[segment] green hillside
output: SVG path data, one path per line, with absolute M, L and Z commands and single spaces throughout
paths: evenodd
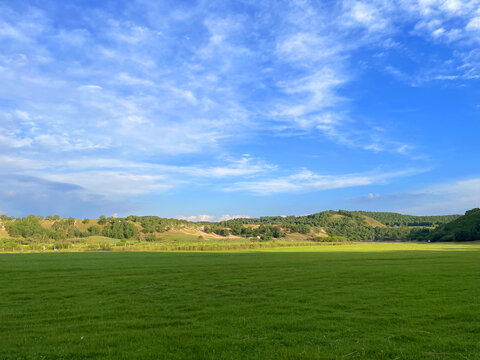
M 407 226 L 387 226 L 373 216 L 368 216 L 376 213 L 361 212 L 340 210 L 336 211 L 332 210 L 325 211 L 305 216 L 271 216 L 256 218 L 244 218 L 231 220 L 218 223 L 215 225 L 230 228 L 248 224 L 253 225 L 276 225 L 288 231 L 299 231 L 299 232 L 311 230 L 317 232 L 321 230 L 325 231 L 330 237 L 342 237 L 354 241 L 383 241 L 412 240 L 416 238 L 416 232 Z M 446 222 L 448 218 L 440 217 L 436 217 L 438 221 L 442 221 Z M 430 221 L 427 226 L 435 226 Z M 424 230 L 419 224 L 419 230 Z
M 431 232 L 426 236 L 426 240 L 435 242 L 436 241 L 467 241 L 480 240 L 480 208 L 476 208 L 466 212 L 465 215 L 447 224 L 441 226 Z
M 376 212 L 358 211 L 354 211 L 354 213 L 364 215 L 377 221 L 385 225 L 390 226 L 435 226 L 445 224 L 457 219 L 462 215 L 452 215 L 430 216 L 420 216 L 406 215 L 398 213 L 390 212 Z

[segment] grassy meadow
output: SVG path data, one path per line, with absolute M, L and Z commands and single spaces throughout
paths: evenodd
M 334 359 L 480 359 L 480 243 L 452 244 L 379 243 L 213 252 L 71 252 L 24 254 L 0 254 L 0 359 Z

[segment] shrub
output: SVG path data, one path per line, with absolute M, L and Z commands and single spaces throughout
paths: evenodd
M 101 228 L 97 225 L 93 225 L 88 228 L 88 233 L 91 235 L 96 235 L 100 234 Z
M 151 242 L 155 242 L 157 239 L 155 235 L 154 234 L 150 234 L 146 236 L 145 239 L 146 241 Z

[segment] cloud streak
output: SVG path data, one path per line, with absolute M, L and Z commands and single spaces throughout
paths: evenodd
M 401 177 L 410 176 L 424 172 L 427 170 L 413 169 L 409 169 L 401 171 L 387 172 L 373 172 L 362 174 L 328 175 L 317 174 L 305 169 L 297 173 L 282 177 L 267 179 L 267 180 L 240 182 L 236 183 L 230 188 L 224 189 L 227 191 L 248 191 L 260 195 L 268 195 L 278 193 L 292 193 L 318 191 L 364 186 L 376 184 L 384 184 Z
M 427 187 L 421 188 L 411 192 L 387 194 L 370 194 L 360 197 L 352 198 L 346 200 L 359 204 L 367 205 L 372 205 L 376 208 L 386 208 L 390 211 L 396 211 L 407 214 L 420 215 L 438 215 L 455 213 L 460 214 L 472 208 L 480 207 L 480 178 L 477 177 L 441 183 L 431 184 Z

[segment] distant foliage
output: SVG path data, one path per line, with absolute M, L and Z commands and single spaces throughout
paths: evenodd
M 101 231 L 101 227 L 97 225 L 93 225 L 88 228 L 88 233 L 93 236 L 98 235 L 99 235 Z
M 18 218 L 14 221 L 6 224 L 6 229 L 11 237 L 17 237 L 25 237 L 24 238 L 36 236 L 42 236 L 49 237 L 49 233 L 48 230 L 42 227 L 38 219 L 33 215 L 29 215 L 28 217 L 22 218 Z
M 154 216 L 137 217 L 139 216 L 130 215 L 125 219 L 131 222 L 140 224 L 142 228 L 142 233 L 148 234 L 161 233 L 167 231 L 171 229 L 177 229 L 185 227 L 190 224 L 190 225 L 194 224 L 185 220 L 162 218 Z
M 405 215 L 397 213 L 389 212 L 374 212 L 360 211 L 356 211 L 352 213 L 354 213 L 367 216 L 385 225 L 390 226 L 416 226 L 427 227 L 445 224 L 457 219 L 462 215 L 454 215 L 432 216 L 421 216 Z
M 102 235 L 107 237 L 119 239 L 127 239 L 134 238 L 138 234 L 138 230 L 132 222 L 122 219 L 111 219 L 105 226 L 102 231 Z
M 304 216 L 279 216 L 235 219 L 216 223 L 193 223 L 185 220 L 169 219 L 152 216 L 139 217 L 133 215 L 122 219 L 100 216 L 98 222 L 87 227 L 81 224 L 88 224 L 90 220 L 77 221 L 73 218 L 60 219 L 58 215 L 43 217 L 31 215 L 23 218 L 17 218 L 1 215 L 0 220 L 11 237 L 19 238 L 22 243 L 29 242 L 39 243 L 44 240 L 60 241 L 98 235 L 124 240 L 129 239 L 145 240 L 149 242 L 157 241 L 163 232 L 185 228 L 198 228 L 202 225 L 205 232 L 226 237 L 231 235 L 244 237 L 253 241 L 265 241 L 284 238 L 287 234 L 296 233 L 307 235 L 311 241 L 406 241 L 410 240 L 423 241 L 461 241 L 480 240 L 480 209 L 473 209 L 466 212 L 464 216 L 436 216 L 420 217 L 390 213 L 356 212 L 340 210 L 336 211 L 331 210 Z M 367 222 L 367 216 L 387 225 L 374 227 L 370 225 L 371 221 Z
M 253 224 L 263 226 L 275 226 L 279 228 L 283 228 L 290 232 L 297 232 L 305 234 L 310 233 L 313 229 L 320 230 L 320 228 L 325 229 L 330 236 L 338 236 L 347 237 L 351 240 L 364 241 L 371 241 L 375 240 L 375 229 L 367 224 L 363 216 L 347 211 L 340 210 L 338 211 L 327 211 L 305 216 L 288 216 L 282 217 L 278 216 L 270 217 L 261 217 L 257 219 L 236 219 L 218 223 L 232 228 L 237 224 Z
M 18 218 L 13 221 L 11 221 L 6 224 L 6 228 L 10 236 L 17 237 L 43 239 L 52 239 L 59 240 L 68 238 L 83 237 L 90 235 L 81 231 L 74 226 L 75 222 L 74 218 L 69 218 L 56 221 L 52 226 L 51 229 L 44 228 L 40 223 L 40 219 L 32 215 L 24 218 Z
M 322 229 L 326 231 L 330 238 L 335 238 L 348 239 L 354 241 L 400 241 L 416 240 L 419 235 L 425 229 L 420 225 L 420 221 L 415 222 L 418 229 L 413 229 L 405 225 L 399 226 L 373 227 L 366 223 L 365 216 L 371 213 L 365 212 L 356 212 L 341 210 L 336 211 L 331 210 L 305 216 L 280 216 L 253 218 L 242 218 L 222 222 L 215 224 L 232 229 L 232 233 L 238 233 L 238 225 L 274 225 L 284 229 L 291 233 L 295 232 L 305 234 Z M 437 221 L 446 221 L 451 218 L 459 218 L 456 215 L 451 217 L 435 217 Z M 430 224 L 432 222 L 424 221 L 426 217 L 421 217 L 424 222 Z M 379 213 L 386 214 L 403 215 L 391 213 Z M 377 220 L 381 219 L 386 220 L 380 216 Z M 409 221 L 404 221 L 405 224 Z

